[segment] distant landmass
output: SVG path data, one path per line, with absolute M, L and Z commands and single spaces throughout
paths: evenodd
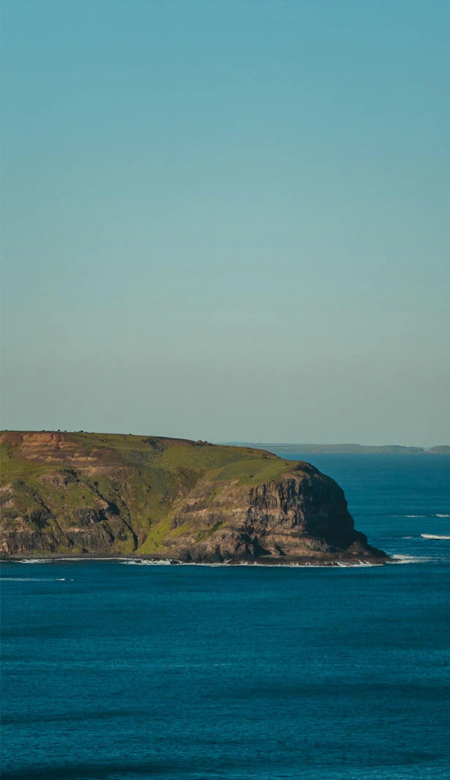
M 245 446 L 270 450 L 275 447 L 277 451 L 296 452 L 304 454 L 421 454 L 425 453 L 434 454 L 450 454 L 450 445 L 439 445 L 428 448 L 410 446 L 394 445 L 382 445 L 336 444 L 321 444 L 301 443 L 297 444 L 275 443 L 258 443 L 228 442 L 227 444 L 235 446 Z
M 135 556 L 174 562 L 208 562 L 284 564 L 288 563 L 330 565 L 386 562 L 386 554 L 370 546 L 365 535 L 355 530 L 343 491 L 336 482 L 308 463 L 284 459 L 260 448 L 212 445 L 207 442 L 163 437 L 84 433 L 7 431 L 0 436 L 1 466 L 1 553 L 5 558 L 51 556 Z

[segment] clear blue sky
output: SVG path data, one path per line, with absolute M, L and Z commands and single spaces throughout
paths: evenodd
M 77 429 L 161 434 L 220 440 L 433 444 L 450 442 L 449 64 L 450 4 L 444 0 L 340 0 L 3 0 L 3 367 L 2 425 L 11 429 Z

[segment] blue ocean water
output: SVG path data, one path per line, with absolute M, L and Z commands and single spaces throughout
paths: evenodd
M 398 557 L 399 564 L 365 568 L 300 568 L 161 566 L 109 562 L 7 563 L 2 566 L 2 596 L 3 780 L 383 780 L 433 780 L 450 777 L 450 651 L 449 583 L 450 537 L 450 458 L 442 456 L 333 456 L 308 456 L 312 462 L 343 485 L 358 528 L 367 533 L 371 542 Z

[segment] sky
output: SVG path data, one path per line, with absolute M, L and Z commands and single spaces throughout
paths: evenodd
M 3 0 L 3 54 L 2 427 L 25 430 L 83 430 L 177 436 L 218 441 L 402 443 L 425 446 L 450 442 L 450 132 L 450 4 L 444 0 L 225 0 Z

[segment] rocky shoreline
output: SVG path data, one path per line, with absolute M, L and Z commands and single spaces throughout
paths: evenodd
M 249 566 L 280 567 L 350 567 L 381 566 L 393 560 L 387 555 L 378 551 L 380 555 L 372 557 L 356 558 L 346 556 L 323 558 L 280 558 L 276 559 L 262 556 L 258 558 L 236 559 L 231 559 L 223 561 L 205 560 L 189 561 L 177 559 L 158 558 L 154 556 L 136 555 L 137 556 L 123 555 L 103 556 L 89 553 L 85 554 L 69 555 L 53 554 L 26 556 L 22 555 L 0 556 L 0 563 L 29 563 L 36 564 L 40 563 L 77 562 L 115 562 L 148 565 L 179 565 L 208 566 Z

